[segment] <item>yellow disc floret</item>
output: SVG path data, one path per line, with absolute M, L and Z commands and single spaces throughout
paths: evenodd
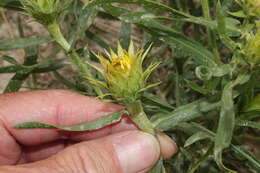
M 117 57 L 113 59 L 112 60 L 111 64 L 114 69 L 119 71 L 124 72 L 130 71 L 132 63 L 131 57 L 130 57 L 127 55 L 123 57 Z

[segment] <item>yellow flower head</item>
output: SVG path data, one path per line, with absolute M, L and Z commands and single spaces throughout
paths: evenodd
M 152 64 L 144 71 L 142 65 L 144 59 L 149 51 L 151 46 L 145 51 L 143 49 L 135 52 L 133 42 L 131 41 L 128 51 L 124 50 L 118 42 L 117 53 L 115 53 L 111 48 L 109 52 L 106 51 L 107 59 L 101 55 L 96 55 L 103 67 L 102 69 L 94 65 L 91 65 L 101 73 L 105 80 L 105 82 L 93 79 L 89 79 L 92 83 L 100 87 L 102 87 L 108 90 L 110 95 L 119 100 L 123 100 L 127 102 L 131 102 L 136 100 L 140 97 L 140 93 L 146 89 L 151 87 L 155 85 L 150 85 L 146 86 L 147 79 L 151 73 L 160 63 L 156 63 Z

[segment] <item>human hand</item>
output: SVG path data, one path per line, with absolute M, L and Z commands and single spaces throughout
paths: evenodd
M 128 118 L 124 117 L 121 122 L 95 131 L 87 132 L 66 132 L 49 129 L 14 129 L 13 126 L 19 123 L 29 121 L 38 121 L 58 125 L 69 126 L 92 120 L 96 118 L 116 111 L 122 109 L 122 107 L 109 103 L 105 103 L 98 100 L 62 90 L 51 90 L 47 91 L 43 91 L 23 92 L 0 95 L 0 173 L 39 173 L 43 172 L 54 173 L 87 173 L 134 173 L 145 172 L 155 164 L 159 157 L 161 148 L 161 152 L 164 158 L 170 158 L 177 150 L 175 143 L 168 137 L 162 134 L 159 138 L 161 147 L 159 145 L 154 137 L 148 134 L 138 131 Z

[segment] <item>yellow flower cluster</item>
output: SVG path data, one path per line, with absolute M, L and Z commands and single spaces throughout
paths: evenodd
M 151 73 L 160 63 L 152 63 L 144 72 L 142 65 L 145 58 L 151 47 L 144 51 L 143 49 L 135 52 L 133 42 L 131 41 L 128 51 L 124 50 L 118 42 L 117 53 L 115 53 L 111 48 L 109 52 L 106 51 L 107 59 L 101 55 L 96 55 L 103 67 L 104 68 L 100 68 L 92 64 L 90 65 L 98 70 L 102 75 L 106 81 L 100 81 L 93 78 L 89 79 L 92 83 L 98 86 L 106 89 L 109 91 L 109 95 L 112 95 L 115 99 L 120 100 L 127 102 L 134 102 L 140 97 L 140 93 L 148 88 L 157 85 L 155 84 L 146 86 L 147 79 Z

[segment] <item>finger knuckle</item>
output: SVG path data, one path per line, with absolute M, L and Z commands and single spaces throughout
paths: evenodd
M 63 162 L 62 165 L 65 165 L 67 170 L 68 171 L 72 173 L 121 173 L 120 167 L 118 163 L 118 160 L 112 145 L 108 143 L 102 142 L 104 143 L 99 143 L 85 142 L 85 144 L 79 144 L 69 148 L 66 152 L 67 152 L 65 156 L 61 157 L 61 160 L 58 162 Z

